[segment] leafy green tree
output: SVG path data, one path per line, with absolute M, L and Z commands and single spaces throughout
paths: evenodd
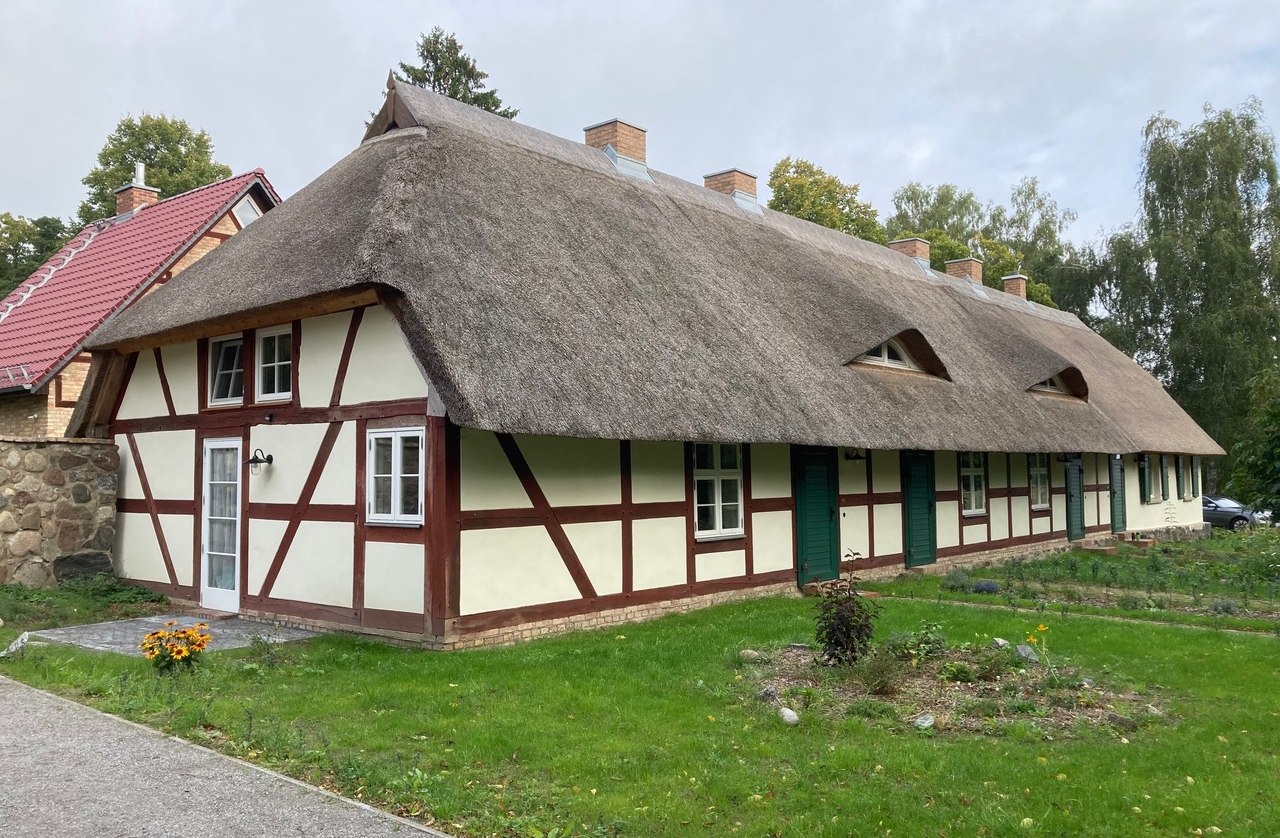
M 30 275 L 65 243 L 71 232 L 61 219 L 47 216 L 31 219 L 6 213 L 0 213 L 0 297 L 5 295 Z
M 885 230 L 879 223 L 876 210 L 867 202 L 859 201 L 859 184 L 845 183 L 812 162 L 788 156 L 779 161 L 771 171 L 767 184 L 772 192 L 768 207 L 863 239 L 883 244 L 887 241 Z
M 504 106 L 495 89 L 486 90 L 484 82 L 489 76 L 477 67 L 475 60 L 464 52 L 455 35 L 437 26 L 428 34 L 421 34 L 416 48 L 420 64 L 414 65 L 401 62 L 396 78 L 507 118 L 514 118 L 520 112 L 515 109 Z
M 1276 364 L 1280 324 L 1276 295 L 1280 288 L 1280 189 L 1274 137 L 1265 124 L 1260 103 L 1255 98 L 1234 110 L 1205 108 L 1203 121 L 1187 128 L 1160 113 L 1150 119 L 1143 130 L 1140 222 L 1113 235 L 1097 255 L 1095 302 L 1104 314 L 1103 332 L 1161 379 L 1181 406 L 1227 450 L 1249 433 L 1248 381 Z
M 909 230 L 941 230 L 952 240 L 966 242 L 985 227 L 988 213 L 972 191 L 964 190 L 953 184 L 942 184 L 938 186 L 926 186 L 918 182 L 910 182 L 896 191 L 893 196 L 894 213 L 884 222 L 890 239 L 904 238 Z
M 1261 509 L 1280 510 L 1280 368 L 1273 366 L 1260 371 L 1248 384 L 1248 425 L 1244 435 L 1232 448 L 1233 467 L 1230 489 L 1233 497 Z
M 78 209 L 81 225 L 116 214 L 114 190 L 133 180 L 136 163 L 145 163 L 147 184 L 159 189 L 161 198 L 167 198 L 230 176 L 230 168 L 213 160 L 213 141 L 206 131 L 192 129 L 185 120 L 144 113 L 137 119 L 131 116 L 124 117 L 107 139 L 97 158 L 97 165 L 81 180 L 89 189 L 89 193 Z

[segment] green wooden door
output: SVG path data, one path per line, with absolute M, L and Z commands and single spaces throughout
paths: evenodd
M 1084 538 L 1085 533 L 1083 499 L 1084 495 L 1083 472 L 1083 464 L 1081 454 L 1068 455 L 1066 467 L 1067 532 L 1069 540 L 1079 540 Z
M 1116 533 L 1124 532 L 1127 528 L 1125 500 L 1125 473 L 1123 457 L 1116 455 L 1109 455 L 1110 481 L 1111 532 Z
M 792 446 L 793 482 L 795 487 L 798 579 L 801 585 L 809 582 L 836 579 L 839 575 L 838 490 L 838 466 L 835 448 Z
M 937 558 L 934 465 L 934 458 L 932 452 L 914 451 L 903 451 L 901 457 L 901 469 L 903 493 L 904 558 L 907 567 L 915 567 L 935 563 Z

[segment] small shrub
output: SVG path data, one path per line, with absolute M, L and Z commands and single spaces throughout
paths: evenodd
M 1118 597 L 1117 604 L 1120 608 L 1130 610 L 1138 610 L 1144 607 L 1146 601 L 1133 594 L 1126 593 Z
M 201 655 L 213 637 L 207 632 L 208 624 L 198 623 L 191 627 L 177 628 L 177 620 L 166 621 L 164 628 L 148 633 L 139 645 L 146 659 L 150 661 L 159 673 L 169 673 L 180 667 L 192 670 L 198 665 Z
M 1020 697 L 1010 700 L 1005 707 L 1010 714 L 1036 714 L 1038 711 L 1036 704 L 1030 699 Z
M 823 585 L 817 605 L 816 626 L 816 636 L 824 660 L 831 665 L 849 666 L 865 655 L 870 647 L 878 608 L 873 601 L 860 597 L 851 581 L 839 580 Z
M 917 631 L 895 633 L 884 644 L 885 648 L 900 659 L 910 660 L 912 666 L 918 666 L 921 661 L 941 653 L 946 647 L 946 638 L 942 631 L 942 624 L 923 621 Z
M 872 649 L 854 664 L 851 671 L 852 677 L 872 695 L 883 696 L 890 695 L 896 690 L 898 682 L 903 674 L 903 663 L 889 651 L 881 647 Z
M 946 591 L 967 592 L 971 590 L 972 585 L 972 581 L 968 573 L 964 570 L 957 567 L 953 567 L 947 571 L 941 583 L 941 589 Z
M 1224 616 L 1231 616 L 1236 614 L 1238 610 L 1236 602 L 1229 600 L 1217 600 L 1211 604 L 1211 610 L 1215 615 Z
M 965 704 L 961 710 L 963 715 L 989 719 L 999 716 L 1001 711 L 999 702 L 994 699 L 987 698 L 971 700 Z
M 992 681 L 1009 671 L 1012 667 L 1009 653 L 1005 650 L 995 649 L 988 649 L 978 655 L 976 661 L 976 673 L 979 680 L 986 681 Z
M 978 594 L 988 594 L 993 595 L 1000 594 L 1002 589 L 999 583 L 994 580 L 981 579 L 973 583 L 971 591 Z
M 976 674 L 973 668 L 964 662 L 956 661 L 949 661 L 942 666 L 939 671 L 940 677 L 944 680 L 960 683 L 972 683 L 976 678 Z

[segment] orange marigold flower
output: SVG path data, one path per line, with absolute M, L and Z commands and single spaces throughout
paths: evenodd
M 1038 643 L 1038 638 L 1033 634 L 1029 634 L 1027 637 L 1027 641 L 1033 645 Z
M 1038 625 L 1036 630 L 1039 632 L 1045 632 L 1049 630 L 1047 626 L 1043 624 Z

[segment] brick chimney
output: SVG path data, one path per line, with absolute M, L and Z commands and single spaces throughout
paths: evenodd
M 930 259 L 930 244 L 927 240 L 917 237 L 900 239 L 889 242 L 888 247 L 894 251 L 915 259 L 928 263 Z
M 983 284 L 982 272 L 983 264 L 981 260 L 970 256 L 962 258 L 945 261 L 945 271 L 948 276 L 963 279 L 967 279 L 979 285 Z
M 728 195 L 732 195 L 737 192 L 755 199 L 757 195 L 757 176 L 735 168 L 709 174 L 704 176 L 704 187 Z
M 602 150 L 611 145 L 617 154 L 642 164 L 646 164 L 646 130 L 618 119 L 614 119 L 584 128 L 585 144 L 591 147 Z
M 134 180 L 115 190 L 116 204 L 116 214 L 119 215 L 131 212 L 141 207 L 157 203 L 159 199 L 159 190 L 145 184 L 145 164 L 136 162 Z
M 1020 274 L 1012 274 L 1002 278 L 1003 288 L 1004 292 L 1021 298 L 1026 299 L 1027 276 Z

